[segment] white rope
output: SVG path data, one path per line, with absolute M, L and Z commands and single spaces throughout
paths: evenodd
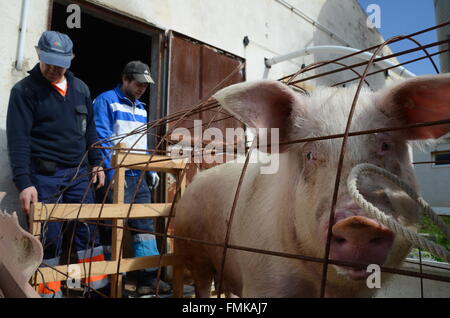
M 395 175 L 381 168 L 371 164 L 363 163 L 355 166 L 349 175 L 347 181 L 347 186 L 350 194 L 358 205 L 367 212 L 369 216 L 379 221 L 395 233 L 400 235 L 407 239 L 412 245 L 428 251 L 434 255 L 443 259 L 450 263 L 450 252 L 443 247 L 421 236 L 415 232 L 410 230 L 396 221 L 393 217 L 387 215 L 374 206 L 363 197 L 358 190 L 359 178 L 363 175 L 376 174 L 385 178 L 406 192 L 432 221 L 442 232 L 450 242 L 450 230 L 445 223 L 419 195 L 408 185 L 401 180 Z

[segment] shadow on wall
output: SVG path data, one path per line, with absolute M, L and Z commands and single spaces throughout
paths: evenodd
M 7 146 L 6 129 L 0 129 L 0 148 L 2 156 L 0 156 L 0 166 L 4 168 L 0 170 L 0 192 L 6 192 L 7 194 L 0 204 L 0 210 L 10 213 L 16 212 L 18 216 L 20 225 L 25 229 L 28 230 L 28 226 L 27 221 L 25 214 L 21 210 L 19 200 L 19 194 L 12 180 L 12 172 L 10 167 Z
M 376 29 L 372 30 L 367 28 L 366 19 L 366 15 L 362 13 L 360 8 L 356 1 L 337 1 L 329 0 L 324 3 L 321 9 L 317 19 L 319 23 L 327 29 L 333 32 L 338 38 L 333 38 L 326 32 L 317 27 L 315 28 L 312 45 L 317 46 L 328 45 L 345 46 L 349 46 L 356 49 L 364 49 L 378 44 L 381 41 L 377 41 L 378 35 Z M 321 77 L 315 80 L 317 85 L 323 85 L 330 86 L 358 76 L 354 72 L 347 70 Z M 377 90 L 384 86 L 384 73 L 368 77 L 368 81 L 372 89 Z M 314 55 L 314 62 L 325 61 L 335 59 L 343 55 L 334 53 L 327 54 L 323 53 Z M 328 65 L 318 69 L 317 74 L 341 68 L 343 67 L 339 65 Z M 364 60 L 353 58 L 338 61 L 347 65 L 349 65 L 362 62 Z M 362 74 L 365 67 L 359 67 L 354 70 Z M 345 84 L 346 86 L 359 81 L 353 81 Z M 347 43 L 343 43 L 340 39 L 344 40 Z

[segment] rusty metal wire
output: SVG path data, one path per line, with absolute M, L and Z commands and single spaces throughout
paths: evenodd
M 325 262 L 325 258 L 320 258 L 296 254 L 293 254 L 281 252 L 254 248 L 250 247 L 231 244 L 227 244 L 227 248 L 254 253 L 271 255 L 286 258 L 295 259 L 312 262 L 321 263 Z M 177 235 L 154 232 L 139 229 L 124 225 L 125 226 L 116 226 L 108 224 L 103 224 L 102 226 L 113 228 L 118 228 L 118 229 L 134 231 L 147 234 L 151 234 L 159 237 L 193 242 L 205 245 L 224 248 L 224 244 L 181 236 Z M 445 282 L 450 282 L 450 278 L 445 276 L 436 275 L 423 273 L 419 273 L 414 271 L 402 270 L 395 268 L 381 267 L 381 271 L 383 272 L 407 276 L 420 277 L 431 280 Z M 354 263 L 354 262 L 341 261 L 330 259 L 329 264 L 353 267 L 360 267 L 365 264 Z M 427 264 L 423 264 L 423 266 L 445 270 L 449 270 L 447 268 L 439 266 Z M 64 220 L 54 217 L 51 221 L 60 221 Z M 93 221 L 85 221 L 89 224 L 97 224 Z M 413 264 L 411 261 L 405 261 Z
M 422 50 L 425 56 L 399 64 L 404 65 L 423 59 L 428 58 L 437 72 L 437 67 L 434 63 L 432 57 L 450 50 L 449 49 L 430 54 L 426 49 L 450 42 L 450 40 L 439 41 L 423 46 L 412 37 L 450 24 L 449 22 L 404 36 L 399 36 L 389 39 L 381 44 L 328 61 L 317 62 L 299 70 L 295 73 L 279 79 L 291 86 L 325 76 L 349 70 L 356 74 L 354 78 L 334 84 L 336 86 L 357 80 L 359 80 L 344 134 L 340 134 L 295 140 L 285 141 L 278 145 L 287 145 L 320 140 L 342 138 L 342 142 L 331 205 L 325 252 L 324 258 L 316 258 L 304 255 L 297 255 L 273 251 L 264 250 L 229 244 L 229 237 L 235 209 L 246 168 L 251 151 L 255 148 L 260 148 L 254 142 L 251 147 L 246 147 L 247 157 L 236 191 L 232 209 L 228 218 L 227 232 L 223 244 L 210 242 L 177 236 L 169 234 L 169 226 L 173 217 L 174 207 L 179 197 L 180 187 L 178 183 L 164 233 L 144 231 L 124 226 L 120 227 L 101 223 L 100 219 L 106 200 L 106 196 L 104 197 L 97 221 L 88 221 L 84 223 L 120 229 L 127 229 L 139 232 L 152 234 L 163 238 L 164 250 L 167 239 L 184 240 L 223 248 L 223 254 L 219 279 L 219 298 L 222 291 L 223 273 L 228 249 L 235 249 L 253 253 L 257 253 L 321 263 L 323 268 L 320 293 L 320 297 L 325 297 L 328 265 L 331 264 L 358 267 L 362 264 L 333 260 L 329 258 L 332 222 L 337 201 L 337 197 L 348 138 L 354 136 L 421 127 L 446 124 L 450 123 L 450 119 L 432 122 L 427 122 L 396 127 L 387 127 L 363 131 L 350 132 L 353 115 L 361 88 L 364 83 L 368 84 L 367 77 L 394 68 L 390 67 L 369 73 L 369 68 L 379 61 Z M 91 147 L 106 149 L 113 149 L 101 145 L 105 143 L 116 144 L 130 136 L 139 134 L 141 139 L 148 134 L 150 129 L 166 127 L 171 123 L 171 128 L 162 135 L 153 135 L 160 140 L 153 150 L 126 148 L 121 150 L 126 151 L 125 157 L 132 152 L 150 152 L 149 160 L 141 163 L 147 165 L 158 161 L 153 160 L 153 156 L 157 153 L 167 154 L 169 150 L 163 148 L 171 145 L 169 136 L 184 120 L 192 121 L 189 116 L 209 111 L 216 113 L 208 123 L 202 125 L 202 129 L 209 127 L 214 123 L 233 118 L 228 114 L 223 112 L 220 106 L 214 99 L 207 98 L 197 104 L 142 126 L 126 135 L 100 141 Z M 417 277 L 446 282 L 450 282 L 448 277 L 423 273 L 422 268 L 422 260 L 420 256 L 420 272 L 408 271 L 382 267 L 381 271 L 396 274 Z M 411 40 L 418 46 L 415 48 L 377 58 L 378 54 L 386 45 L 403 40 Z M 355 56 L 363 52 L 368 52 L 374 50 L 373 57 L 368 61 L 347 65 L 339 61 Z M 300 79 L 296 79 L 298 75 L 332 64 L 342 66 L 336 69 Z M 136 194 L 143 180 L 144 171 L 140 176 L 129 207 L 125 221 L 129 218 Z M 208 97 L 237 72 L 242 69 L 244 65 L 241 65 L 212 89 Z M 118 257 L 119 265 L 122 258 L 123 244 L 122 240 Z M 161 273 L 162 252 L 159 260 L 158 285 Z M 54 217 L 51 210 L 48 216 L 48 221 L 55 221 L 59 219 Z M 364 66 L 364 71 L 361 75 L 353 69 Z M 426 161 L 422 162 L 414 162 L 414 164 L 427 164 L 436 163 L 436 161 Z M 83 203 L 92 184 L 92 179 L 84 194 Z M 56 194 L 58 203 L 62 194 L 67 189 L 62 189 L 60 193 Z M 202 154 L 209 141 L 202 141 Z M 108 183 L 106 193 L 111 191 L 112 183 Z M 88 276 L 90 276 L 92 262 L 89 262 Z M 75 220 L 78 221 L 81 210 L 81 205 Z M 70 255 L 74 233 L 73 232 L 69 250 Z M 227 117 L 215 119 L 220 113 Z M 125 167 L 122 161 L 119 166 L 112 168 Z M 194 152 L 190 153 L 189 158 L 194 158 Z M 423 297 L 423 284 L 421 283 L 421 294 Z M 84 176 L 77 174 L 75 180 Z M 118 287 L 118 279 L 115 286 L 117 292 Z M 91 248 L 95 247 L 93 238 Z M 118 265 L 116 274 L 120 274 Z M 187 174 L 185 169 L 182 174 Z M 88 282 L 87 287 L 91 289 Z

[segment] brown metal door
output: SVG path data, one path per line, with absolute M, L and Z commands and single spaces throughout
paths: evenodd
M 166 128 L 167 135 L 176 128 L 187 128 L 194 137 L 194 120 L 202 120 L 203 130 L 209 127 L 214 127 L 220 129 L 224 137 L 226 128 L 245 127 L 225 112 L 218 112 L 220 107 L 215 107 L 209 110 L 203 110 L 187 114 L 187 112 L 203 102 L 208 100 L 210 96 L 222 88 L 245 80 L 244 71 L 245 61 L 241 58 L 232 55 L 175 32 L 169 31 L 169 60 L 167 116 L 170 120 Z M 216 164 L 203 163 L 188 163 L 186 167 L 186 185 L 188 185 L 198 171 L 209 168 Z M 166 175 L 166 202 L 172 202 L 175 196 L 177 184 L 175 179 L 171 175 Z M 168 251 L 172 250 L 173 242 L 170 238 Z M 169 225 L 169 233 L 173 232 L 172 225 Z M 208 143 L 208 140 L 203 139 L 203 143 Z M 166 149 L 171 148 L 166 143 Z
M 202 102 L 207 101 L 209 97 L 222 88 L 245 80 L 244 71 L 245 60 L 178 33 L 170 31 L 170 57 L 168 103 L 168 115 L 184 114 Z M 194 120 L 202 120 L 203 129 L 210 127 L 219 128 L 225 137 L 225 128 L 245 127 L 240 122 L 233 118 L 218 107 L 190 114 L 181 119 L 170 122 L 167 128 L 169 132 L 176 127 L 187 128 L 194 137 Z M 203 163 L 188 163 L 187 174 L 187 185 L 199 169 L 204 170 L 217 164 Z M 175 190 L 169 186 L 170 198 Z M 210 140 L 202 140 L 207 144 Z

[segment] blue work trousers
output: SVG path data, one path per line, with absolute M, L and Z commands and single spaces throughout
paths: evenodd
M 89 185 L 89 177 L 87 167 L 81 167 L 77 174 L 77 168 L 67 168 L 58 166 L 53 174 L 42 174 L 34 167 L 32 167 L 31 180 L 33 184 L 37 189 L 39 202 L 48 203 L 95 203 L 93 193 Z M 62 233 L 64 222 L 45 222 L 42 228 L 42 243 L 44 247 L 44 259 L 52 259 L 60 256 L 63 236 Z M 99 238 L 95 233 L 96 229 L 95 224 L 89 224 L 77 221 L 73 223 L 74 237 L 74 245 L 75 251 L 86 251 L 91 248 L 93 242 L 95 247 L 98 246 Z M 48 213 L 51 219 L 51 209 Z
M 99 246 L 99 237 L 96 225 L 78 221 L 59 222 L 57 221 L 47 221 L 43 223 L 41 231 L 41 239 L 44 250 L 43 262 L 42 266 L 55 266 L 60 265 L 60 262 L 64 233 L 69 241 L 73 238 L 71 246 L 76 251 L 78 262 L 87 261 L 90 259 L 103 258 L 103 247 Z M 37 164 L 33 163 L 31 167 L 31 180 L 38 193 L 38 201 L 44 203 L 94 203 L 93 191 L 89 186 L 89 176 L 87 167 L 84 166 L 79 169 L 70 167 L 56 166 L 55 172 L 41 172 Z M 107 286 L 108 282 L 107 278 L 90 282 L 90 288 L 99 289 Z M 52 214 L 51 209 L 46 210 L 44 205 L 44 212 L 48 213 L 47 219 L 51 220 Z M 56 297 L 62 296 L 60 292 L 56 292 Z
M 133 247 L 134 257 L 138 257 L 159 255 L 159 252 L 157 248 L 156 239 L 154 235 L 147 232 L 154 232 L 154 222 L 152 218 L 147 218 L 145 219 L 128 219 L 127 226 L 140 231 L 130 230 L 133 242 Z M 133 201 L 133 195 L 137 188 L 139 176 L 125 176 L 125 181 L 124 202 L 128 203 L 132 202 L 137 203 L 152 203 L 151 192 L 144 177 Z M 151 284 L 149 283 L 156 278 L 157 272 L 157 268 L 151 268 L 138 271 L 138 286 Z M 111 227 L 100 227 L 102 245 L 107 246 L 111 246 Z M 107 186 L 106 184 L 102 191 L 97 192 L 97 202 L 102 202 Z M 109 191 L 106 203 L 112 203 L 112 191 Z

